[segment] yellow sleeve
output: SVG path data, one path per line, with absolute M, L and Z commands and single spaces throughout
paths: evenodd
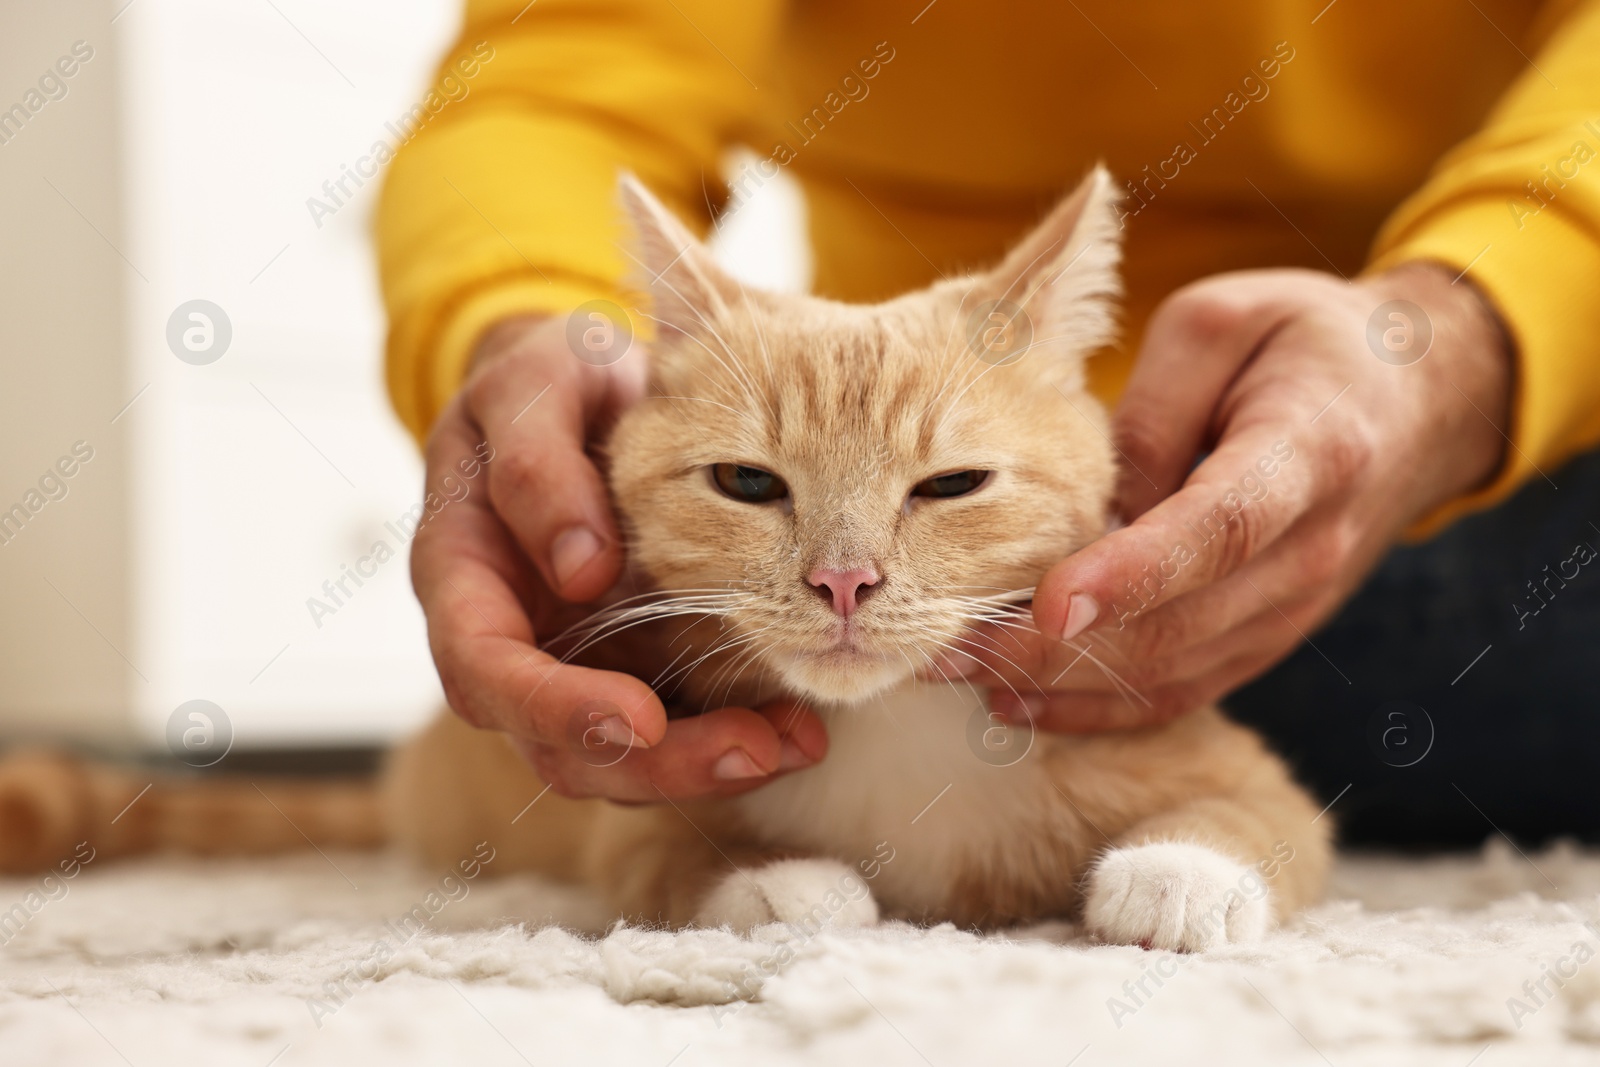
M 403 422 L 420 441 L 457 387 L 479 336 L 500 319 L 526 313 L 563 313 L 590 298 L 617 298 L 625 260 L 617 246 L 616 174 L 630 168 L 686 218 L 708 222 L 704 188 L 721 195 L 717 166 L 722 149 L 743 131 L 755 109 L 782 7 L 777 0 L 469 0 L 463 33 L 442 66 L 423 118 L 391 163 L 377 212 L 376 233 L 381 283 L 389 321 L 387 376 L 391 398 Z
M 1442 159 L 1425 185 L 1390 217 L 1376 240 L 1374 271 L 1412 260 L 1438 261 L 1466 274 L 1490 300 L 1506 324 L 1516 351 L 1516 382 L 1506 461 L 1490 485 L 1429 515 L 1412 533 L 1423 537 L 1469 511 L 1500 501 L 1533 475 L 1552 473 L 1565 459 L 1600 442 L 1600 1 L 1585 0 L 1558 26 L 1478 132 Z

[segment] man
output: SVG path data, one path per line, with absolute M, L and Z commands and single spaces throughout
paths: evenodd
M 1091 362 L 1091 384 L 1115 409 L 1124 527 L 1061 562 L 1041 581 L 1033 612 L 1042 633 L 1018 662 L 951 663 L 981 681 L 1002 674 L 1027 700 L 996 697 L 996 710 L 1056 730 L 1123 728 L 1163 720 L 1230 693 L 1314 640 L 1233 706 L 1266 726 L 1360 834 L 1453 839 L 1488 833 L 1492 807 L 1522 832 L 1600 829 L 1600 813 L 1549 761 L 1599 751 L 1600 735 L 1524 743 L 1519 764 L 1489 771 L 1506 747 L 1482 732 L 1582 720 L 1577 707 L 1536 691 L 1502 703 L 1506 688 L 1575 624 L 1556 617 L 1581 590 L 1582 508 L 1554 536 L 1571 590 L 1530 600 L 1516 569 L 1538 541 L 1527 522 L 1544 505 L 1519 497 L 1494 528 L 1454 527 L 1454 571 L 1441 572 L 1425 547 L 1390 558 L 1396 581 L 1428 598 L 1476 576 L 1497 599 L 1513 587 L 1525 608 L 1466 602 L 1379 632 L 1360 620 L 1408 615 L 1407 606 L 1381 601 L 1316 636 L 1402 535 L 1427 536 L 1529 483 L 1582 502 L 1586 469 L 1560 466 L 1600 438 L 1600 2 L 1265 3 L 1022 3 L 727 0 L 474 0 L 454 55 L 484 56 L 467 98 L 451 104 L 399 153 L 386 186 L 377 230 L 391 327 L 388 382 L 400 415 L 427 446 L 431 480 L 489 441 L 489 490 L 440 515 L 417 539 L 412 568 L 446 693 L 466 720 L 510 733 L 557 791 L 636 802 L 742 791 L 823 757 L 826 732 L 803 708 L 727 709 L 671 722 L 643 682 L 626 674 L 562 667 L 537 648 L 566 607 L 602 596 L 623 566 L 617 528 L 586 449 L 643 389 L 647 346 L 603 367 L 574 357 L 566 317 L 595 298 L 626 304 L 613 200 L 616 171 L 630 169 L 701 227 L 727 195 L 714 177 L 721 152 L 744 143 L 764 157 L 731 200 L 783 167 L 808 193 L 819 294 L 871 301 L 993 259 L 1098 158 L 1126 181 L 1127 338 Z M 595 767 L 567 745 L 573 714 L 593 698 L 631 709 L 629 757 Z M 1118 649 L 1128 690 L 1072 663 L 1062 640 L 1092 634 Z M 1508 625 L 1528 630 L 1547 609 L 1546 644 L 1492 647 Z M 1260 466 L 1283 441 L 1291 457 Z

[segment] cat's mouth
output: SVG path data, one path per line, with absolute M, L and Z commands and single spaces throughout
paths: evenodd
M 853 638 L 843 637 L 829 647 L 801 652 L 802 658 L 835 663 L 846 663 L 872 661 L 876 662 L 885 659 L 882 655 L 864 647 Z
M 828 633 L 825 646 L 813 649 L 813 655 L 827 655 L 839 652 L 859 652 L 865 650 L 865 643 L 860 624 L 849 619 L 836 620 Z
M 787 685 L 799 695 L 831 703 L 851 703 L 864 700 L 902 681 L 909 673 L 908 661 L 902 655 L 892 655 L 877 649 L 853 628 L 840 632 L 830 643 L 783 650 L 770 657 Z

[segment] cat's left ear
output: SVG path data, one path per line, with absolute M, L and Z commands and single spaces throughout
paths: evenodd
M 1081 357 L 1115 340 L 1116 308 L 1121 292 L 1119 273 L 1122 228 L 1117 207 L 1120 196 L 1108 171 L 1098 164 L 1070 194 L 980 282 L 976 297 L 1006 301 L 1025 312 L 1033 336 L 1031 347 Z
M 637 178 L 626 171 L 619 178 L 619 199 L 633 235 L 624 249 L 631 260 L 630 282 L 634 288 L 650 296 L 659 331 L 663 334 L 675 332 L 702 337 L 725 311 L 738 292 L 738 283 L 718 267 L 708 248 Z

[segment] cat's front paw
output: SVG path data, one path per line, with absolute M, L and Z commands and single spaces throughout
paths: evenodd
M 1176 843 L 1161 843 L 1112 849 L 1099 859 L 1089 875 L 1085 901 L 1085 921 L 1089 929 L 1105 941 L 1170 951 L 1192 952 L 1260 938 L 1271 924 L 1272 912 L 1268 887 L 1256 871 L 1201 845 Z
M 727 926 L 744 934 L 757 926 L 774 922 L 797 923 L 812 931 L 826 926 L 847 927 L 875 925 L 879 918 L 878 908 L 864 880 L 847 865 L 831 859 L 790 859 L 729 873 L 714 887 L 696 915 L 696 926 Z

